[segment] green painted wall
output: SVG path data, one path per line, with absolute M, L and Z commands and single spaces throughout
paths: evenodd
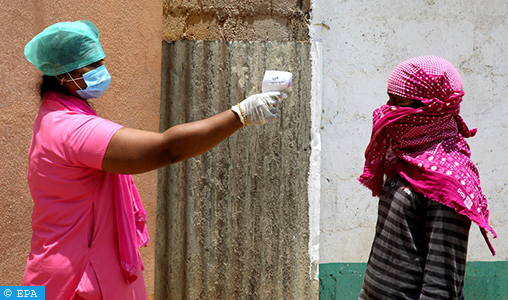
M 508 261 L 500 261 L 496 262 L 467 262 L 465 285 L 465 298 L 469 300 L 499 300 L 508 299 Z M 363 282 L 363 278 L 366 268 L 366 263 L 330 263 L 326 264 L 321 264 L 319 268 L 319 300 L 357 300 Z

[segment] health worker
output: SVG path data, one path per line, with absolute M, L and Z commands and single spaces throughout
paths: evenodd
M 49 26 L 31 40 L 25 47 L 25 57 L 42 72 L 41 103 L 34 125 L 29 154 L 28 181 L 33 203 L 31 247 L 23 280 L 24 285 L 45 286 L 46 299 L 147 299 L 142 271 L 143 265 L 138 248 L 147 244 L 149 239 L 145 221 L 147 217 L 131 174 L 143 173 L 202 154 L 212 148 L 244 126 L 261 124 L 274 120 L 277 116 L 279 101 L 287 96 L 283 93 L 275 92 L 252 95 L 231 109 L 206 119 L 172 127 L 161 133 L 128 128 L 98 116 L 88 103 L 88 99 L 101 97 L 111 84 L 111 77 L 103 60 L 105 55 L 100 45 L 98 28 L 89 21 L 82 20 L 74 22 L 61 22 Z

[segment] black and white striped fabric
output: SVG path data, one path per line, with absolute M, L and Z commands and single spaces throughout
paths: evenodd
M 386 179 L 379 201 L 378 216 L 375 236 L 362 289 L 359 300 L 401 300 L 405 299 L 434 300 L 446 300 L 465 299 L 462 292 L 466 262 L 468 237 L 471 221 L 466 217 L 457 213 L 451 208 L 429 199 L 418 193 L 414 192 L 407 182 L 398 175 L 395 179 Z

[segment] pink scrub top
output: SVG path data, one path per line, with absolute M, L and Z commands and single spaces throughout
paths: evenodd
M 130 284 L 126 280 L 120 263 L 117 225 L 115 209 L 115 174 L 102 171 L 102 162 L 110 139 L 122 126 L 101 118 L 82 100 L 53 91 L 44 97 L 34 124 L 29 156 L 28 181 L 34 204 L 32 219 L 33 232 L 30 251 L 23 281 L 24 285 L 45 286 L 46 299 L 147 299 L 141 268 L 142 262 L 137 260 L 139 278 Z

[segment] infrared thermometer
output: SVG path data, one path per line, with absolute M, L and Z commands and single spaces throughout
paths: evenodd
M 292 82 L 292 73 L 290 72 L 281 71 L 267 70 L 265 73 L 262 86 L 262 92 L 278 91 L 282 90 L 291 86 Z

